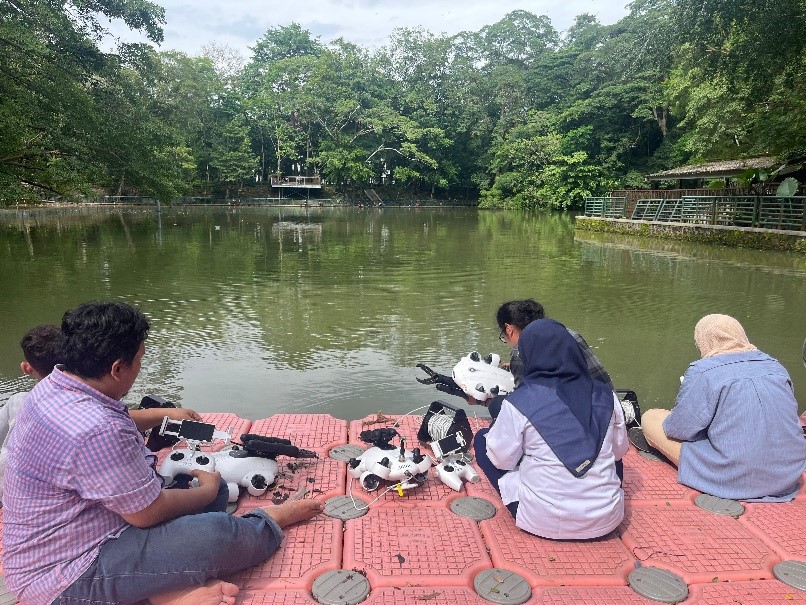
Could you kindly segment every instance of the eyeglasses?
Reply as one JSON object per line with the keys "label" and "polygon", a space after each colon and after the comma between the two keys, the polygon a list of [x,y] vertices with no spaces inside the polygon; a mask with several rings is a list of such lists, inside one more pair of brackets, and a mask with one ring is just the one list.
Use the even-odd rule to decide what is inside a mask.
{"label": "eyeglasses", "polygon": [[498,337],[501,342],[507,344],[506,328],[499,330],[499,335]]}

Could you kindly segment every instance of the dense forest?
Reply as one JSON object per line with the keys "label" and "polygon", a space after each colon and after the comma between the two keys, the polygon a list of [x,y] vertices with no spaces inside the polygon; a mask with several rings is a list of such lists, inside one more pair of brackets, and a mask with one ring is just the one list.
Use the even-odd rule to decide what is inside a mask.
{"label": "dense forest", "polygon": [[[613,188],[646,186],[645,174],[697,161],[771,155],[784,159],[806,155],[806,0],[634,0],[623,20],[608,26],[583,13],[562,33],[545,17],[517,10],[478,31],[449,36],[418,29],[397,29],[383,48],[366,49],[341,39],[326,43],[294,23],[268,29],[254,44],[250,57],[241,58],[232,49],[211,43],[199,57],[159,50],[165,18],[163,8],[145,0],[1,0],[0,5],[0,204],[57,197],[70,199],[99,193],[148,195],[166,201],[189,194],[231,197],[247,186],[265,186],[271,175],[321,175],[328,195],[350,197],[370,185],[394,196],[479,199],[481,206],[568,208]],[[130,29],[144,33],[152,44],[118,43],[112,51],[101,51],[109,19],[122,19]]]}

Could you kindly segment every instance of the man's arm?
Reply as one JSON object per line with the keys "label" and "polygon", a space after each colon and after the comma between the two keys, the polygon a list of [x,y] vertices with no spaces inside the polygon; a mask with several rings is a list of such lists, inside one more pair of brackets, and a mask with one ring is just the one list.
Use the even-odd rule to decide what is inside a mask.
{"label": "man's arm", "polygon": [[129,410],[129,414],[139,431],[143,432],[156,427],[162,423],[164,417],[167,416],[171,419],[177,421],[187,420],[200,421],[202,420],[199,414],[193,410],[186,408],[150,408],[146,409],[135,409]]}
{"label": "man's arm", "polygon": [[120,514],[127,523],[139,528],[147,528],[185,515],[198,513],[216,498],[220,484],[220,473],[195,470],[190,473],[199,480],[199,486],[186,489],[163,489],[155,500],[143,510],[130,514]]}

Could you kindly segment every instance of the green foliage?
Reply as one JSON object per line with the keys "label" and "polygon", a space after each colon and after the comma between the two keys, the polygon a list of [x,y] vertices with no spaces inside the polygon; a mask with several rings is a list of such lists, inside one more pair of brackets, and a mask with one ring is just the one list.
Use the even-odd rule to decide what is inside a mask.
{"label": "green foliage", "polygon": [[[227,195],[256,178],[264,184],[272,175],[319,174],[327,186],[348,195],[377,185],[400,197],[479,195],[481,207],[579,208],[587,196],[604,194],[612,187],[644,187],[646,174],[693,161],[767,155],[793,160],[806,155],[806,17],[802,0],[633,0],[626,17],[607,27],[585,13],[561,36],[546,16],[517,10],[475,32],[439,36],[420,29],[396,29],[385,47],[369,51],[341,39],[325,43],[295,23],[270,28],[256,42],[246,67],[228,49],[208,46],[204,58],[158,51],[145,44],[121,44],[110,53],[99,50],[103,19],[119,19],[154,42],[161,40],[164,10],[148,0],[75,0],[65,3],[12,0],[0,6],[0,204],[50,195],[77,196],[93,191],[153,195],[165,200],[194,190]],[[765,174],[748,175],[746,186],[764,182]]]}
{"label": "green foliage", "polygon": [[794,196],[797,192],[799,186],[799,182],[795,178],[791,177],[786,177],[781,183],[777,189],[776,196],[781,197],[790,197]]}

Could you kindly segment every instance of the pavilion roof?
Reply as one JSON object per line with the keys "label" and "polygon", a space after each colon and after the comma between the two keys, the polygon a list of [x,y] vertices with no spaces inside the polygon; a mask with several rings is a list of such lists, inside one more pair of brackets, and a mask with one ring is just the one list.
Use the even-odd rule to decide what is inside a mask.
{"label": "pavilion roof", "polygon": [[666,180],[687,179],[718,178],[731,177],[742,173],[749,169],[768,169],[780,163],[772,156],[732,160],[726,160],[686,166],[652,174],[645,176],[649,180]]}

